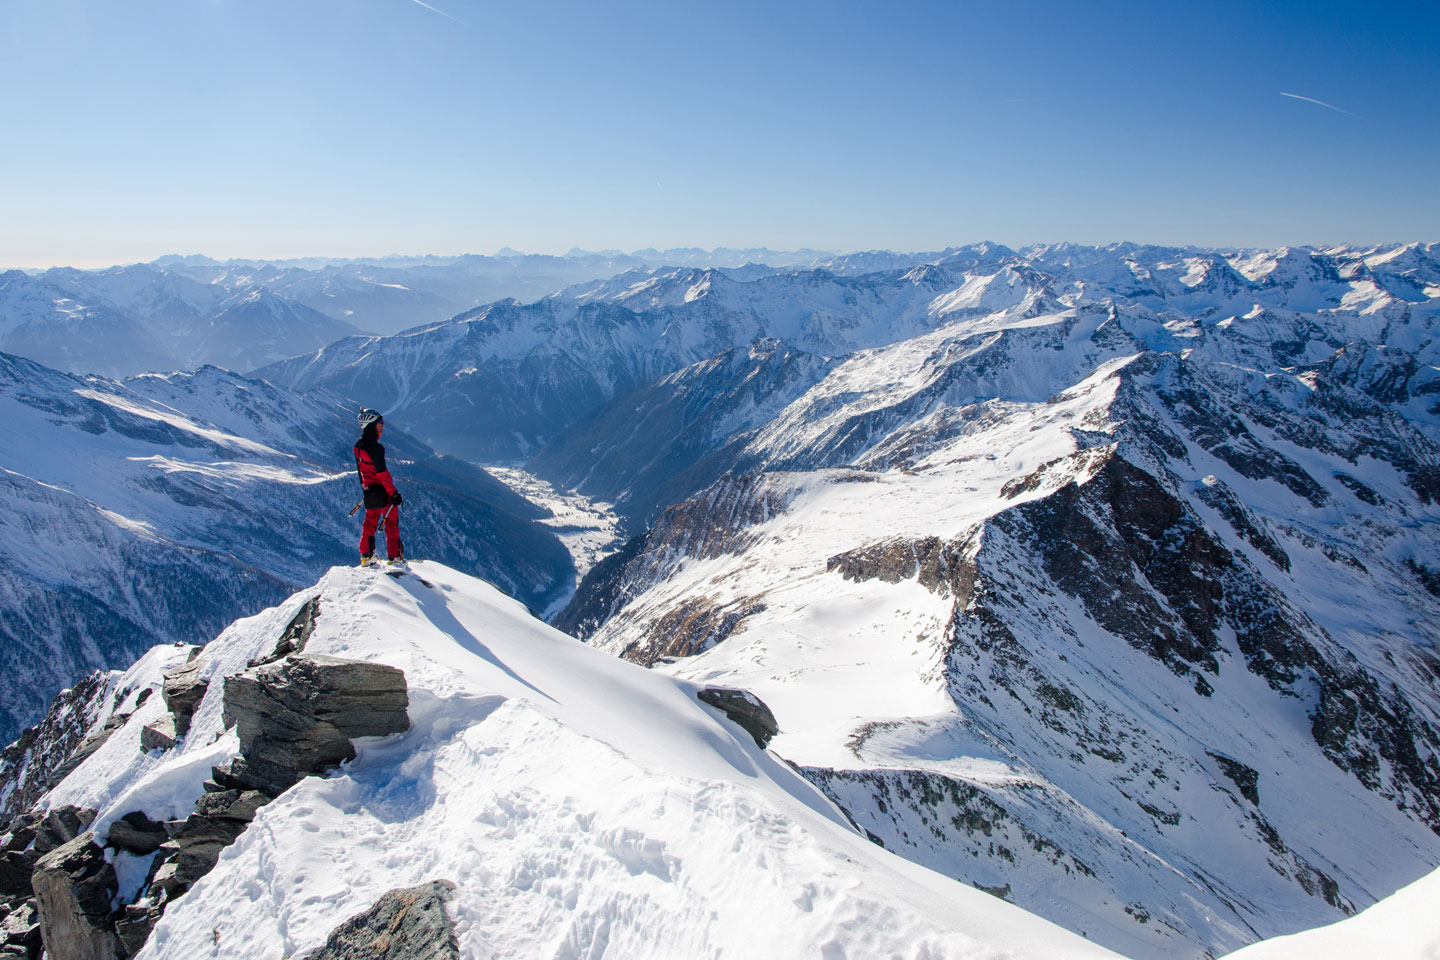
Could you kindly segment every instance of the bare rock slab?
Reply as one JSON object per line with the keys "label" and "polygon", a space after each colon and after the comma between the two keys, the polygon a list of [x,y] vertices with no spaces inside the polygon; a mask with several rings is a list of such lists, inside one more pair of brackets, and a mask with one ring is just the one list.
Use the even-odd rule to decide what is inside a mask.
{"label": "bare rock slab", "polygon": [[32,878],[40,922],[41,934],[47,956],[56,960],[112,960],[117,954],[117,942],[110,925],[111,903],[118,886],[113,868],[105,861],[103,850],[93,842],[93,834],[86,832],[41,857],[37,863]]}
{"label": "bare rock slab", "polygon": [[144,753],[154,750],[168,750],[174,747],[180,735],[173,716],[166,714],[157,720],[144,726],[141,731],[140,748]]}
{"label": "bare rock slab", "polygon": [[367,911],[344,922],[331,933],[323,947],[304,955],[303,960],[459,960],[460,954],[453,923],[445,907],[454,894],[456,884],[447,880],[437,880],[416,887],[389,891]]}
{"label": "bare rock slab", "polygon": [[203,676],[207,663],[204,659],[198,658],[192,654],[192,659],[185,664],[166,673],[163,678],[162,695],[173,720],[174,728],[179,736],[187,733],[194,713],[204,696],[208,686],[208,679]]}
{"label": "bare rock slab", "polygon": [[751,692],[735,688],[707,687],[697,693],[698,699],[725,712],[728,718],[750,734],[762,751],[779,731],[778,724],[770,708]]}
{"label": "bare rock slab", "polygon": [[356,756],[351,738],[388,735],[409,729],[407,688],[403,672],[392,666],[301,652],[224,679],[224,721],[237,729],[242,757],[233,763],[229,772],[233,785],[260,789],[275,796],[306,775],[319,772]]}

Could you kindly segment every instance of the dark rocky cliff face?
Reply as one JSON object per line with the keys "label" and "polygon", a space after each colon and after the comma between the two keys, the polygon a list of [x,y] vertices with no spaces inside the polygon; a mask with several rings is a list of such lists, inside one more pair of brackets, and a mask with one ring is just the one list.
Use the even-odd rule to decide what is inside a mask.
{"label": "dark rocky cliff face", "polygon": [[[1277,694],[1306,703],[1313,739],[1329,759],[1371,789],[1409,810],[1440,834],[1440,732],[1397,692],[1371,674],[1265,580],[1249,562],[1234,555],[1200,526],[1198,518],[1149,474],[1116,455],[1088,484],[1066,486],[1050,497],[998,515],[991,523],[1035,555],[1059,593],[1079,599],[1089,617],[1109,634],[1122,639],[1193,683],[1197,695],[1208,698],[1224,652],[1222,633],[1233,635],[1247,667]],[[984,617],[981,610],[957,612],[957,616]]]}

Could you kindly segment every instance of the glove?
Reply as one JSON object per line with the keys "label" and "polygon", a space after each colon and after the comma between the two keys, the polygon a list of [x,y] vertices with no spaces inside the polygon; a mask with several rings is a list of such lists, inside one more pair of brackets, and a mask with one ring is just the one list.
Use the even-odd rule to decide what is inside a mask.
{"label": "glove", "polygon": [[400,506],[403,502],[403,497],[398,491],[390,496],[390,504],[394,506]]}

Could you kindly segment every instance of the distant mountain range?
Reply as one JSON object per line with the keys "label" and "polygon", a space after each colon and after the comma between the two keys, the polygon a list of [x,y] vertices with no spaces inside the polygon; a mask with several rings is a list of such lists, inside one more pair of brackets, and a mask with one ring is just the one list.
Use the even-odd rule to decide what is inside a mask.
{"label": "distant mountain range", "polygon": [[683,250],[596,254],[576,251],[561,257],[503,252],[498,256],[391,257],[374,260],[215,260],[198,255],[162,257],[153,262],[95,270],[0,271],[0,349],[70,372],[122,377],[149,371],[191,370],[206,363],[242,372],[321,347],[334,340],[360,332],[388,334],[450,317],[473,306],[507,298],[534,300],[573,284],[608,277],[625,270],[663,263],[735,266],[763,260],[776,265],[819,261],[825,253],[724,250]]}

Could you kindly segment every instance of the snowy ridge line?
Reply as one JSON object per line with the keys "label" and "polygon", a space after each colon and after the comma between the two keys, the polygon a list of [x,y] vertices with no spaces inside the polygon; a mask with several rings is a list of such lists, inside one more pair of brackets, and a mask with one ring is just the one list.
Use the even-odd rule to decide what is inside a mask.
{"label": "snowy ridge line", "polygon": [[[388,664],[404,669],[411,701],[409,732],[357,743],[359,755],[327,778],[307,778],[264,807],[209,873],[167,908],[141,955],[148,959],[299,954],[320,943],[339,921],[362,912],[388,890],[444,878],[457,884],[452,911],[461,954],[551,957],[617,950],[627,957],[669,958],[702,946],[708,956],[798,956],[818,948],[850,955],[924,958],[1101,957],[1113,954],[991,897],[892,856],[859,835],[820,793],[696,696],[698,687],[615,660],[543,625],[494,588],[436,564],[419,562],[412,577],[342,567],[279,607],[236,623],[203,650],[208,685],[188,734],[169,752],[138,750],[139,729],[165,712],[158,695],[146,698],[106,743],[45,798],[44,805],[95,807],[97,836],[132,809],[162,820],[188,812],[212,766],[236,754],[234,734],[221,734],[222,677],[269,651],[288,616],[318,593],[320,612],[304,651]],[[119,679],[121,690],[156,689],[161,672],[186,651],[161,647]],[[144,877],[139,865],[126,864],[127,901]]]}

